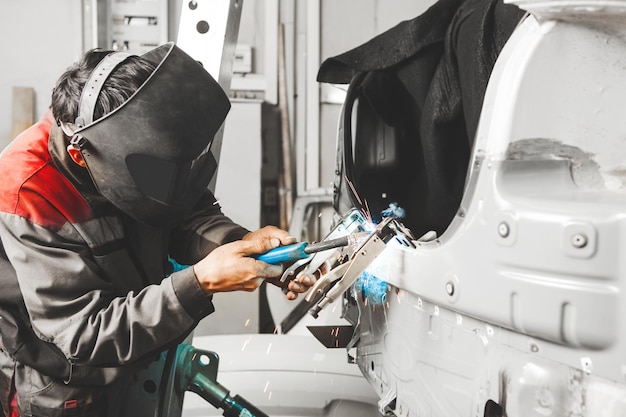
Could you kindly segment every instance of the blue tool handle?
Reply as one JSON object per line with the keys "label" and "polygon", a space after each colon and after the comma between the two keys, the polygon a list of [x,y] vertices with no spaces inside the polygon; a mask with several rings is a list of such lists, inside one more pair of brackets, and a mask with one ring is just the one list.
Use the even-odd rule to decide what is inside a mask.
{"label": "blue tool handle", "polygon": [[285,262],[293,261],[305,258],[309,255],[304,251],[309,242],[302,242],[275,248],[265,253],[254,257],[258,260],[271,264],[279,264]]}

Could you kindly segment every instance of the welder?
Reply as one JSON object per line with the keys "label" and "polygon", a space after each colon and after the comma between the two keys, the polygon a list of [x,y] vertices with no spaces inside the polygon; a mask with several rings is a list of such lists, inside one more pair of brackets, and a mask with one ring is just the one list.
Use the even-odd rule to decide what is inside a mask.
{"label": "welder", "polygon": [[[207,187],[217,167],[209,146],[231,107],[226,94],[202,66],[171,42],[139,56],[119,52],[91,50],[60,77],[53,91],[51,109],[36,124],[17,137],[0,156],[0,345],[0,401],[5,415],[67,415],[116,416],[132,374],[188,336],[200,320],[213,311],[212,295],[221,291],[255,291],[263,279],[279,277],[283,267],[259,261],[253,256],[294,241],[286,231],[270,226],[251,232],[225,216]],[[291,282],[287,298],[294,299],[313,282]],[[174,272],[170,260],[190,267]]]}

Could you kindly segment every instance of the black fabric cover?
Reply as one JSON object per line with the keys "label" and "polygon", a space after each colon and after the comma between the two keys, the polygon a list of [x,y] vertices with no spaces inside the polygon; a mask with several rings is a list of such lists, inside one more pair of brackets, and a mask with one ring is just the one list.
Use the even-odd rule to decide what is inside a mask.
{"label": "black fabric cover", "polygon": [[[397,201],[406,211],[405,223],[417,236],[432,229],[442,234],[455,215],[462,197],[471,150],[487,84],[497,57],[525,13],[515,6],[503,4],[502,0],[440,0],[420,16],[403,22],[356,48],[323,62],[318,73],[318,82],[349,84],[353,97],[359,99],[354,150],[354,167],[350,168],[352,153],[345,143],[339,142],[337,176],[335,183],[335,208],[342,213],[353,206],[369,208],[375,219],[390,202]],[[372,161],[371,152],[384,153],[386,160]],[[358,148],[368,148],[364,157]],[[363,123],[358,120],[362,115],[369,120]],[[361,202],[352,193],[354,187]]]}

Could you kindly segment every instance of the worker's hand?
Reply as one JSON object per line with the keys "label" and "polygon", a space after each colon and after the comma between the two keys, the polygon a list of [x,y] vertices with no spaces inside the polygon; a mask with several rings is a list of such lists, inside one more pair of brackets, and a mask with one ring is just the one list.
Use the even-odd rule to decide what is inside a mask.
{"label": "worker's hand", "polygon": [[286,231],[274,226],[266,226],[253,232],[248,233],[241,239],[245,241],[250,241],[260,239],[272,239],[274,238],[279,239],[281,245],[286,245],[294,243],[297,240]]}
{"label": "worker's hand", "polygon": [[[296,239],[287,232],[275,226],[266,226],[258,230],[249,233],[244,236],[242,240],[249,241],[259,239],[279,239],[281,245],[288,245],[296,242]],[[306,292],[316,281],[316,277],[310,276],[302,276],[288,282],[287,287],[288,291],[285,296],[289,300],[295,300],[298,296],[298,294]],[[273,279],[268,279],[267,281],[282,288],[286,284],[280,283],[278,278]]]}
{"label": "worker's hand", "polygon": [[317,281],[317,277],[303,274],[298,276],[294,279],[289,282],[287,287],[289,291],[286,294],[286,298],[289,300],[295,300],[298,296],[298,294],[308,291],[311,286]]}
{"label": "worker's hand", "polygon": [[285,282],[281,282],[279,278],[268,279],[265,281],[282,289],[288,300],[295,300],[298,296],[298,294],[307,292],[315,283],[322,273],[326,273],[325,265],[312,274],[306,274],[302,271],[296,273],[296,277]]}
{"label": "worker's hand", "polygon": [[296,278],[292,280],[288,283],[288,290],[289,290],[286,294],[287,299],[291,300],[295,300],[298,296],[298,294],[308,291],[310,287],[314,285],[320,277],[321,275],[326,274],[329,270],[329,265],[325,263],[318,269],[312,273],[306,273],[302,270],[296,274]]}
{"label": "worker's hand", "polygon": [[207,294],[213,294],[218,292],[243,291],[255,291],[264,279],[280,277],[283,269],[281,265],[272,265],[256,260],[251,256],[263,253],[281,245],[279,237],[268,238],[251,240],[242,240],[222,245],[211,252],[203,259],[193,266],[194,272],[201,286]]}

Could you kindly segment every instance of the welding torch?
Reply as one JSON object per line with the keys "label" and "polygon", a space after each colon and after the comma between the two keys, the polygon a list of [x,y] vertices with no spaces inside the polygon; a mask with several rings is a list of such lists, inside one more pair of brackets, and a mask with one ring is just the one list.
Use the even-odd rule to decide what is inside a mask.
{"label": "welding torch", "polygon": [[331,249],[352,245],[356,245],[359,240],[369,235],[367,232],[360,232],[333,239],[314,243],[305,242],[301,242],[275,248],[263,254],[256,256],[255,258],[266,263],[274,265],[306,258],[312,254]]}

